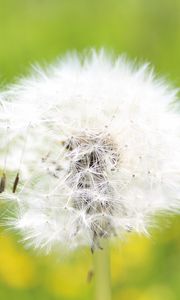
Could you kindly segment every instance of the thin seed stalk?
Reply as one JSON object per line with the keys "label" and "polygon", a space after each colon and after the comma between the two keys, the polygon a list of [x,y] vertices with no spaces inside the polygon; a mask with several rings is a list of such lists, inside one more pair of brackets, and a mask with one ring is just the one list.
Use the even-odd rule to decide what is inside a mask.
{"label": "thin seed stalk", "polygon": [[110,267],[110,253],[108,241],[109,240],[106,239],[102,240],[101,245],[103,249],[96,249],[93,255],[94,257],[94,278],[95,282],[94,287],[94,300],[111,300],[111,288]]}

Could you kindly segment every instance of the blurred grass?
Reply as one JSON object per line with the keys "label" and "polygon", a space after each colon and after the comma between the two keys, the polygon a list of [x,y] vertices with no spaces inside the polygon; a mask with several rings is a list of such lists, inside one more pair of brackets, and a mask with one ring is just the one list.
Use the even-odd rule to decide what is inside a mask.
{"label": "blurred grass", "polygon": [[[176,85],[180,85],[180,0],[172,0],[57,0],[0,0],[0,78],[1,86],[13,81],[16,77],[26,73],[33,62],[50,62],[68,50],[73,49],[81,50],[85,48],[94,46],[98,48],[104,46],[110,49],[114,49],[116,53],[126,52],[129,57],[153,62],[158,73],[166,75]],[[24,248],[18,241],[18,236],[2,231],[0,237],[0,299],[23,300],[90,299],[92,295],[92,284],[87,284],[86,279],[87,273],[91,266],[91,256],[88,249],[82,249],[66,257],[59,255],[59,259],[52,255],[48,257],[38,256],[33,252]],[[119,242],[112,247],[112,276],[113,300],[180,300],[180,237],[179,233],[180,223],[180,218],[176,217],[171,220],[170,226],[166,226],[166,220],[161,220],[161,231],[155,231],[152,240],[132,235],[124,242]]]}

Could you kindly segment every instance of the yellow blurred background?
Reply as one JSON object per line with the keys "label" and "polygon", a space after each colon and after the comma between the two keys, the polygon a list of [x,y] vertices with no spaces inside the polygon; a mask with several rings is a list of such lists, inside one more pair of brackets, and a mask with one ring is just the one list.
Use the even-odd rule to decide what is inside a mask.
{"label": "yellow blurred background", "polygon": [[[27,73],[32,63],[41,62],[39,63],[51,62],[59,56],[68,50],[75,49],[79,51],[92,46],[98,48],[104,46],[109,49],[114,49],[115,53],[126,53],[131,58],[139,60],[152,62],[158,74],[163,74],[176,85],[180,85],[180,0],[174,0],[69,0],[0,0],[0,81],[2,87],[10,82],[14,82],[17,77]],[[2,228],[0,235],[0,300],[21,300],[92,299],[93,281],[87,284],[87,273],[92,267],[92,256],[89,249],[84,248],[66,255],[59,253],[58,257],[54,255],[44,256],[26,248],[20,242],[20,236]],[[170,219],[165,217],[159,219],[159,228],[152,231],[150,239],[132,234],[124,240],[112,244],[111,251],[112,286],[113,300],[180,300],[180,217],[176,216]],[[3,215],[4,204],[0,203],[1,210]]]}

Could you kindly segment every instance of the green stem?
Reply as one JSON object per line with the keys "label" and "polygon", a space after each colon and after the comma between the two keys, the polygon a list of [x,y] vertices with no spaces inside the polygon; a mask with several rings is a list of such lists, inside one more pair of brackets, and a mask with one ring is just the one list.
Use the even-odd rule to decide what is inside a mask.
{"label": "green stem", "polygon": [[94,299],[97,300],[111,300],[111,293],[110,274],[110,253],[109,248],[108,241],[109,240],[105,239],[101,241],[101,245],[103,249],[104,250],[96,249],[93,255],[94,257],[94,272],[95,280]]}

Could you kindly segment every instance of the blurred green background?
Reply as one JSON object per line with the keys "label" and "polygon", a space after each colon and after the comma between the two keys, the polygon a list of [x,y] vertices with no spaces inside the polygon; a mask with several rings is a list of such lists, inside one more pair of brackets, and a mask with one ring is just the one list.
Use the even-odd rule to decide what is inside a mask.
{"label": "blurred green background", "polygon": [[[165,75],[175,85],[180,85],[180,0],[48,0],[0,0],[0,81],[2,86],[14,81],[17,77],[27,73],[31,64],[35,62],[51,62],[60,55],[71,49],[83,50],[85,48],[94,46],[98,48],[104,46],[110,49],[114,49],[115,53],[127,53],[129,57],[144,61],[150,61],[155,67],[157,73]],[[176,216],[167,221],[166,218],[161,218],[159,230],[153,230],[151,239],[130,234],[127,240],[120,242],[112,246],[112,257],[111,261],[113,300],[180,300],[180,217]],[[19,237],[7,231],[2,230],[0,237],[0,299],[23,300],[92,299],[93,282],[87,284],[87,272],[91,269],[92,259],[89,249],[81,249],[66,256],[59,254],[59,258],[52,255],[45,257],[24,248],[19,242]]]}

